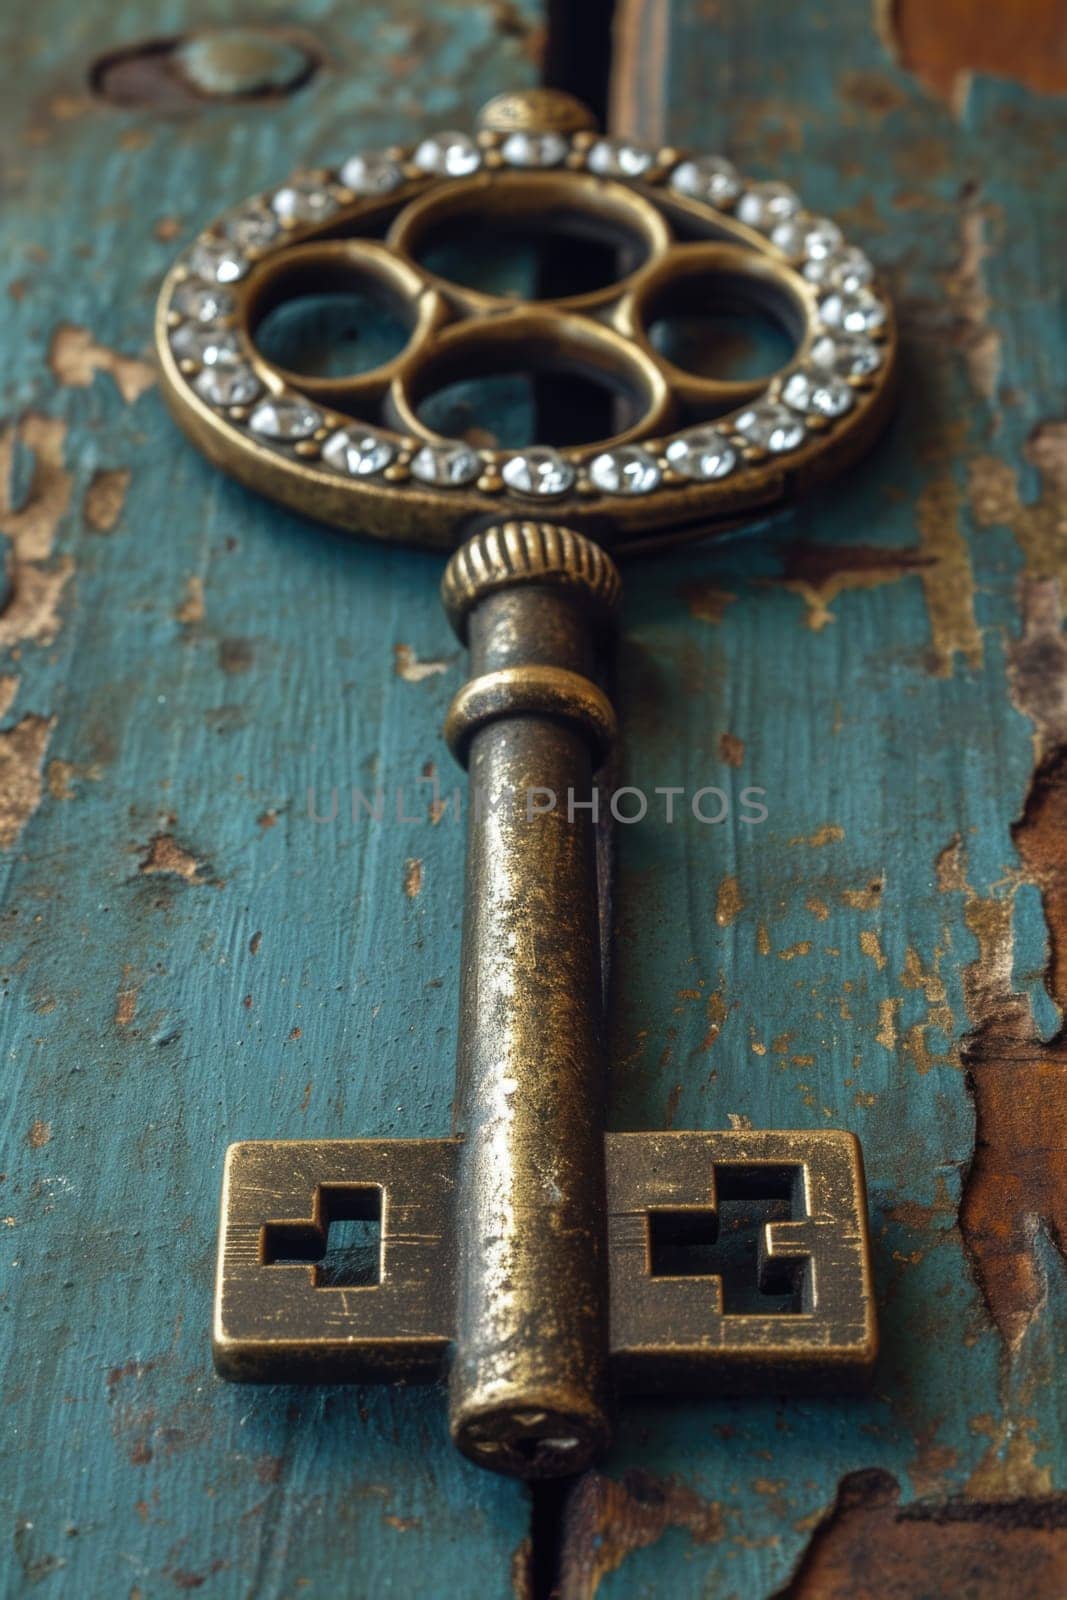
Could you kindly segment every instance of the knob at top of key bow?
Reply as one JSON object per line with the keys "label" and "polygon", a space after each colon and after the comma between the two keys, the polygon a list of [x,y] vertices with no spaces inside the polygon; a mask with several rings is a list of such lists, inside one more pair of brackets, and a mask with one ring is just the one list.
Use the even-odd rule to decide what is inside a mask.
{"label": "knob at top of key bow", "polygon": [[[211,458],[253,488],[318,519],[388,540],[452,549],[481,518],[551,516],[615,549],[642,546],[772,508],[849,465],[872,442],[890,402],[897,350],[892,311],[868,258],[781,182],[744,178],[727,159],[599,136],[585,106],[553,90],[530,90],[501,95],[487,105],[475,132],[447,131],[294,175],[218,217],[180,256],[163,284],[156,323],[164,392],[180,425]],[[540,438],[523,449],[440,435],[426,420],[428,401],[452,384],[508,373],[590,381],[612,398],[605,436],[565,447]],[[371,369],[325,376],[291,371],[273,359],[260,333],[268,316],[303,294],[359,291],[400,320],[403,348]],[[606,281],[528,297],[498,293],[443,275],[436,245],[459,238],[465,252],[552,230],[606,247]],[[789,361],[768,378],[723,379],[688,369],[658,348],[654,325],[663,317],[739,306],[767,312],[793,340]]]}

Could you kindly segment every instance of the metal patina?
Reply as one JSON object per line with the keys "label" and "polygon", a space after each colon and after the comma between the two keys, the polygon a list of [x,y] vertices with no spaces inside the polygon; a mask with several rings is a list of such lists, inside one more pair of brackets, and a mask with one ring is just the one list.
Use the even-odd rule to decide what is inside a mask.
{"label": "metal patina", "polygon": [[[215,1319],[215,1362],[226,1377],[267,1381],[449,1380],[452,1438],[479,1465],[530,1478],[577,1472],[609,1443],[612,1392],[851,1387],[870,1374],[877,1346],[862,1165],[857,1141],[839,1130],[604,1134],[604,1023],[595,823],[588,805],[616,723],[597,670],[619,601],[620,577],[606,549],[632,550],[728,525],[838,472],[870,444],[890,402],[896,354],[892,314],[867,261],[781,184],[746,184],[725,161],[598,138],[576,101],[540,90],[494,100],[475,137],[451,132],[303,176],[225,216],[178,262],[163,286],[157,325],[166,394],[178,421],[209,456],[246,483],[313,516],[385,538],[455,549],[442,582],[446,611],[470,651],[472,679],[453,701],[444,732],[484,804],[469,809],[456,1128],[449,1139],[244,1142],[230,1148],[224,1190]],[[420,419],[420,402],[453,379],[519,369],[598,377],[630,410],[615,435],[578,448],[504,451],[437,437]],[[437,230],[483,218],[502,229],[559,220],[616,244],[620,281],[559,300],[518,303],[443,281],[420,264],[420,245]],[[408,346],[389,364],[354,379],[311,379],[270,366],[254,343],[261,317],[303,287],[353,281],[371,280],[410,328]],[[796,354],[771,381],[717,381],[684,373],[659,354],[648,331],[657,313],[719,295],[770,307],[795,333]],[[722,1271],[680,1268],[677,1251],[715,1242],[723,1205],[766,1200],[778,1209],[760,1228],[756,1273],[768,1307],[728,1304]],[[363,1218],[381,1223],[376,1282],[326,1283],[319,1270],[332,1221]],[[583,804],[532,807],[536,790]]]}

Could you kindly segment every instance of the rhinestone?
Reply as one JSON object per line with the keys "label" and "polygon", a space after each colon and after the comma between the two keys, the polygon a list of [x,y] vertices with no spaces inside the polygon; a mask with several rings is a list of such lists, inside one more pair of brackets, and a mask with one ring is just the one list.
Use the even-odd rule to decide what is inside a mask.
{"label": "rhinestone", "polygon": [[816,340],[811,351],[811,360],[813,364],[839,377],[866,377],[878,370],[882,363],[883,355],[878,345],[860,336],[844,334],[832,335],[822,335]]}
{"label": "rhinestone", "polygon": [[652,152],[632,142],[617,139],[601,138],[588,151],[586,161],[590,171],[602,177],[634,178],[646,173],[654,164],[654,156]]}
{"label": "rhinestone", "polygon": [[737,453],[734,447],[720,430],[709,426],[692,429],[674,438],[667,447],[665,454],[670,466],[682,476],[699,481],[714,480],[728,475],[736,465]]}
{"label": "rhinestone", "polygon": [[795,370],[786,380],[782,390],[782,398],[788,406],[800,412],[832,419],[841,416],[851,409],[854,402],[854,393],[846,380],[817,366]]}
{"label": "rhinestone", "polygon": [[689,159],[676,168],[670,177],[670,187],[680,194],[721,208],[731,204],[740,192],[741,184],[736,168],[725,158],[713,154]]}
{"label": "rhinestone", "polygon": [[572,486],[575,478],[575,468],[556,451],[546,446],[527,450],[511,457],[504,463],[501,474],[506,484],[517,493],[539,497],[564,495]]}
{"label": "rhinestone", "polygon": [[458,177],[468,176],[478,170],[482,163],[481,153],[475,141],[466,133],[450,130],[424,139],[416,148],[413,159],[416,165],[425,172],[439,176]]}
{"label": "rhinestone", "polygon": [[764,400],[741,412],[733,421],[734,431],[751,444],[773,453],[785,453],[796,449],[803,441],[805,434],[804,422],[784,405]]}
{"label": "rhinestone", "polygon": [[280,227],[277,216],[265,206],[253,205],[231,216],[223,226],[227,238],[244,250],[263,249],[277,236]]}
{"label": "rhinestone", "polygon": [[194,321],[202,323],[210,323],[231,315],[235,304],[232,294],[222,287],[193,280],[186,280],[176,288],[172,303],[175,310]]}
{"label": "rhinestone", "polygon": [[366,477],[382,472],[396,457],[396,447],[390,440],[369,431],[342,429],[330,436],[323,447],[322,456],[329,465],[354,477]]}
{"label": "rhinestone", "polygon": [[851,333],[869,333],[877,330],[884,324],[886,317],[886,306],[868,290],[861,289],[854,293],[835,291],[825,296],[820,302],[819,310],[823,320],[829,327]]}
{"label": "rhinestone", "polygon": [[623,446],[598,454],[589,465],[589,477],[598,488],[607,493],[625,495],[641,495],[656,490],[661,480],[660,469],[652,454],[636,446]]}
{"label": "rhinestone", "polygon": [[275,193],[271,202],[274,211],[283,222],[294,223],[312,223],[329,216],[337,207],[337,202],[326,187],[308,178],[296,178]]}
{"label": "rhinestone", "polygon": [[221,362],[233,361],[238,352],[237,335],[231,330],[222,330],[189,322],[176,329],[170,336],[171,349],[179,360],[191,360],[202,366],[211,366]]}
{"label": "rhinestone", "polygon": [[299,399],[276,398],[262,401],[255,409],[249,419],[249,426],[255,432],[267,438],[280,441],[298,440],[309,437],[321,425],[322,415],[317,408]]}
{"label": "rhinestone", "polygon": [[794,216],[800,207],[799,197],[785,184],[774,181],[751,183],[737,202],[737,217],[748,225],[766,232],[777,224]]}
{"label": "rhinestone", "polygon": [[854,246],[817,260],[810,260],[804,266],[804,275],[821,286],[832,287],[851,294],[867,287],[874,278],[874,266],[864,252]]}
{"label": "rhinestone", "polygon": [[398,163],[383,154],[372,152],[353,156],[347,160],[340,170],[340,181],[355,194],[363,196],[389,194],[403,183],[403,173]]}
{"label": "rhinestone", "polygon": [[771,242],[789,257],[797,257],[803,255],[806,230],[806,225],[803,219],[795,217],[777,223],[772,229],[770,235]]}
{"label": "rhinestone", "polygon": [[213,405],[226,406],[245,404],[255,399],[262,387],[260,380],[252,368],[246,362],[227,360],[203,367],[195,379],[194,386],[199,395]]}
{"label": "rhinestone", "polygon": [[444,487],[468,484],[480,475],[482,468],[482,461],[477,451],[460,442],[443,445],[424,445],[417,452],[411,462],[411,474],[423,483]]}
{"label": "rhinestone", "polygon": [[832,219],[821,217],[807,219],[804,243],[804,254],[811,260],[821,260],[840,250],[844,242],[841,230]]}
{"label": "rhinestone", "polygon": [[249,270],[249,262],[233,243],[213,238],[199,240],[193,248],[190,258],[191,269],[201,278],[217,283],[231,283],[243,278]]}
{"label": "rhinestone", "polygon": [[501,147],[501,155],[504,161],[512,166],[530,168],[547,168],[557,166],[564,160],[570,149],[569,141],[559,133],[550,131],[535,133],[524,131],[516,131],[507,136]]}

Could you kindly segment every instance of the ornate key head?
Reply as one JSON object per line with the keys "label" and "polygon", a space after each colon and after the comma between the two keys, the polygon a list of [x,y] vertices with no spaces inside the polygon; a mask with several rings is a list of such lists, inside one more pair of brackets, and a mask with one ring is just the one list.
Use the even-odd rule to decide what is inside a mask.
{"label": "ornate key head", "polygon": [[[386,539],[451,549],[477,519],[539,516],[577,528],[611,548],[630,548],[768,510],[851,463],[869,444],[887,412],[895,366],[894,316],[864,253],[848,245],[834,221],[810,213],[784,183],[743,179],[727,160],[599,137],[585,108],[565,94],[542,90],[500,96],[483,111],[476,134],[445,132],[408,146],[354,155],[338,169],[304,172],[220,216],[180,257],[163,283],[156,324],[165,395],[179,423],[209,457],[251,487],[318,519]],[[580,446],[507,449],[443,437],[424,421],[427,400],[454,382],[509,373],[590,379],[611,394],[609,435]],[[408,336],[400,352],[369,371],[315,377],[282,368],[256,342],[267,314],[308,291],[360,291],[401,322]],[[771,378],[728,380],[686,370],[659,348],[653,331],[660,317],[740,306],[769,312],[793,339],[793,355]],[[455,257],[503,249],[516,233],[556,232],[597,248],[606,281],[539,298],[488,293],[435,271],[442,244],[459,242]]]}

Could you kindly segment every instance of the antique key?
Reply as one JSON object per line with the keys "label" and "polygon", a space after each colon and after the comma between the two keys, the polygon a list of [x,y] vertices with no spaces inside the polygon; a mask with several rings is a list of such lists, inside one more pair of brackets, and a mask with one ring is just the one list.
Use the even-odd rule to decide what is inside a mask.
{"label": "antique key", "polygon": [[[217,1369],[229,1379],[275,1382],[449,1379],[453,1440],[477,1464],[530,1478],[578,1471],[608,1444],[613,1393],[849,1387],[869,1376],[877,1346],[861,1156],[854,1136],[837,1130],[605,1133],[605,1050],[593,795],[596,771],[615,737],[615,712],[597,680],[597,656],[620,600],[613,556],[712,531],[774,507],[852,463],[872,440],[890,404],[896,350],[892,314],[866,257],[780,183],[745,181],[726,160],[599,137],[584,107],[555,91],[504,94],[484,110],[476,136],[450,132],[295,177],[218,219],[178,260],[162,287],[156,326],[165,392],[179,424],[208,455],[251,487],[318,518],[378,537],[453,550],[442,582],[445,611],[470,652],[471,678],[451,704],[444,736],[471,776],[455,1133],[439,1140],[245,1141],[227,1152],[213,1336]],[[424,401],[454,380],[516,371],[593,377],[615,397],[614,433],[591,446],[508,450],[439,437],[423,420]],[[401,353],[370,372],[340,378],[299,375],[269,361],[255,341],[264,317],[299,292],[359,285],[403,318],[409,337]],[[541,301],[494,295],[444,278],[425,264],[430,244],[446,235],[502,241],[514,229],[558,228],[612,248],[613,282]],[[771,380],[723,382],[686,371],[659,351],[649,332],[658,315],[729,302],[768,308],[795,337],[794,356]],[[774,1201],[781,1215],[761,1227],[755,1272],[768,1309],[725,1305],[721,1272],[678,1273],[670,1246],[716,1235],[720,1203],[747,1197]],[[332,1223],[363,1218],[381,1224],[375,1282],[326,1282],[320,1267]]]}

